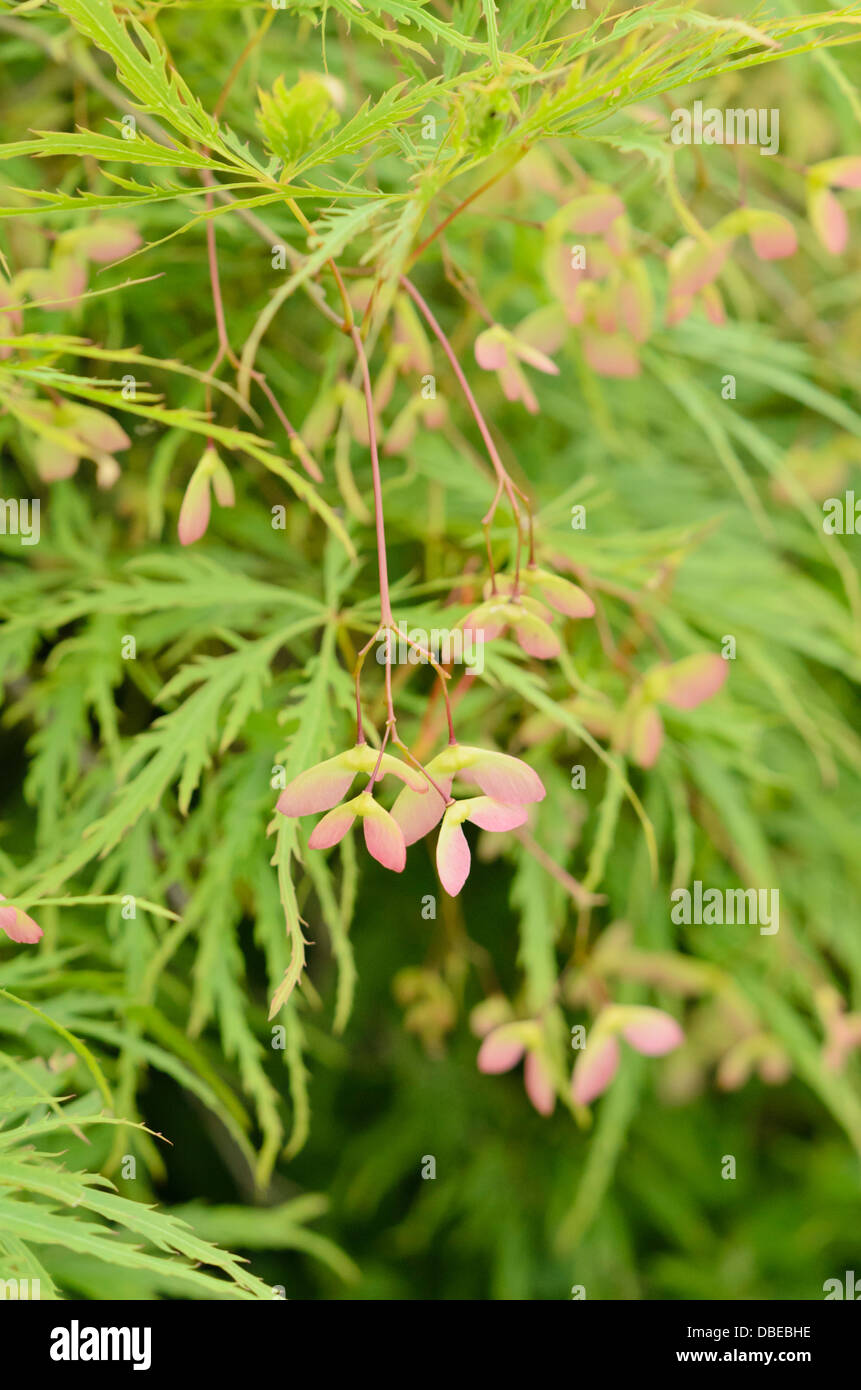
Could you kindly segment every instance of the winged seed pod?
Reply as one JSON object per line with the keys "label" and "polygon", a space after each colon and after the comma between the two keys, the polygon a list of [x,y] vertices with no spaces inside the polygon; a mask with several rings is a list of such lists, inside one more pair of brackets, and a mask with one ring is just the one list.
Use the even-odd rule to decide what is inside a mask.
{"label": "winged seed pod", "polygon": [[624,216],[626,207],[616,193],[607,185],[591,183],[588,192],[566,203],[552,218],[553,231],[560,229],[567,234],[582,235],[602,235],[610,229],[617,218]]}
{"label": "winged seed pod", "polygon": [[474,347],[476,360],[483,369],[497,372],[506,399],[510,401],[521,400],[531,414],[538,412],[538,401],[518,363],[523,362],[546,374],[558,375],[559,369],[547,354],[529,342],[520,329],[510,332],[498,324],[479,334]]}
{"label": "winged seed pod", "polygon": [[142,238],[134,224],[117,220],[104,219],[61,233],[54,242],[48,266],[24,270],[14,279],[17,294],[26,294],[33,302],[49,301],[46,307],[69,308],[76,304],[88,287],[88,263],[110,264],[131,254],[142,245]]}
{"label": "winged seed pod", "polygon": [[459,625],[466,632],[474,634],[476,640],[484,642],[493,640],[509,629],[514,639],[524,652],[538,659],[545,660],[557,658],[561,653],[561,642],[549,623],[550,614],[544,606],[528,595],[521,594],[511,598],[500,596],[486,600],[462,619]]}
{"label": "winged seed pod", "polygon": [[826,250],[833,255],[843,254],[848,244],[849,234],[848,217],[842,205],[831,190],[835,187],[853,189],[861,188],[861,156],[837,158],[818,163],[810,168],[807,173],[806,190],[808,216],[815,233]]}
{"label": "winged seed pod", "polygon": [[362,820],[365,843],[370,854],[385,867],[395,872],[402,872],[406,862],[406,846],[400,828],[389,813],[376,802],[372,794],[367,791],[349,801],[330,810],[317,825],[309,838],[309,847],[313,849],[328,848],[338,843],[348,833],[357,817]]}
{"label": "winged seed pod", "polygon": [[571,1084],[572,1098],[577,1105],[588,1105],[606,1090],[616,1073],[620,1059],[619,1036],[644,1056],[663,1056],[677,1048],[684,1040],[682,1029],[673,1017],[660,1009],[644,1006],[610,1005],[599,1013],[574,1067]]}
{"label": "winged seed pod", "polygon": [[[312,849],[328,848],[340,841],[358,817],[362,819],[367,848],[384,866],[399,872],[404,868],[406,848],[443,821],[437,853],[437,863],[443,887],[452,895],[458,894],[470,870],[470,853],[461,825],[466,819],[487,830],[507,830],[522,824],[526,818],[525,805],[543,798],[545,791],[540,779],[527,764],[508,754],[455,744],[448,746],[421,770],[360,743],[298,775],[280,795],[275,809],[292,818],[326,811],[308,841]],[[389,814],[378,805],[369,790],[341,805],[357,774],[363,773],[378,782],[389,772],[406,784]],[[484,795],[456,801],[450,797],[454,777],[477,786]]]}
{"label": "winged seed pod", "polygon": [[[469,784],[477,785],[486,797],[509,806],[521,806],[542,800],[545,795],[544,785],[533,769],[516,757],[496,751],[455,744],[446,748],[425,765],[426,771],[446,798],[450,798],[455,777]],[[432,785],[425,793],[418,794],[409,784],[399,795],[391,812],[403,831],[406,844],[410,845],[430,832],[441,821],[447,804]]]}
{"label": "winged seed pod", "polygon": [[[577,585],[549,571],[532,564],[521,570],[519,583],[531,591],[537,591],[537,597],[559,613],[573,619],[589,618],[595,615],[595,604],[586,592]],[[497,574],[494,581],[498,592],[514,594],[518,586],[512,574]]]}
{"label": "winged seed pod", "polygon": [[716,694],[722,687],[728,676],[728,663],[716,653],[703,653],[693,655],[671,664],[654,668],[645,678],[639,689],[632,697],[627,715],[622,724],[619,739],[620,751],[627,751],[638,766],[648,769],[654,765],[662,747],[664,732],[663,721],[655,705],[662,703],[684,710],[693,709]]}
{"label": "winged seed pod", "polygon": [[108,264],[130,255],[142,245],[142,237],[133,223],[104,219],[61,234],[57,241],[57,254],[64,256],[69,256],[101,264]]}
{"label": "winged seed pod", "polygon": [[822,1020],[825,1032],[825,1045],[822,1055],[824,1067],[831,1072],[838,1072],[842,1070],[850,1054],[861,1045],[861,1014],[854,1012],[846,1012],[846,1002],[831,985],[818,988],[814,997],[817,1010]]}
{"label": "winged seed pod", "polygon": [[[19,944],[35,944],[43,935],[43,930],[32,918],[21,909],[13,906],[0,907],[0,930],[12,941]],[[0,893],[0,903],[6,902],[4,896]]]}
{"label": "winged seed pod", "polygon": [[791,1076],[791,1066],[784,1048],[775,1038],[765,1032],[755,1032],[729,1047],[721,1059],[716,1072],[716,1081],[719,1088],[726,1091],[735,1091],[743,1087],[754,1073],[767,1085],[781,1085]]}
{"label": "winged seed pod", "polygon": [[[23,317],[17,294],[11,285],[0,272],[0,338],[18,337],[22,329]],[[0,360],[7,358],[15,351],[13,344],[0,342]]]}
{"label": "winged seed pod", "polygon": [[32,449],[34,463],[41,479],[50,482],[71,477],[76,473],[82,457],[91,459],[97,464],[97,481],[101,487],[111,486],[120,475],[120,467],[113,454],[130,447],[131,441],[117,421],[103,411],[68,400],[52,401],[35,401],[28,401],[22,409],[22,419],[34,428],[36,436]]}
{"label": "winged seed pod", "polygon": [[445,809],[437,843],[436,864],[442,886],[450,896],[457,896],[468,877],[471,865],[471,854],[462,826],[466,819],[484,830],[502,832],[514,829],[525,823],[528,814],[523,804],[505,804],[487,796],[452,801]]}
{"label": "winged seed pod", "polygon": [[212,445],[206,448],[188,483],[181,507],[178,524],[178,535],[181,545],[187,546],[199,540],[207,531],[211,512],[211,491],[215,492],[217,503],[223,507],[233,507],[235,503],[234,487],[229,471]]}
{"label": "winged seed pod", "polygon": [[572,619],[580,619],[594,616],[595,606],[591,598],[577,585],[549,571],[540,568],[533,563],[525,567],[518,577],[505,573],[496,575],[485,587],[485,599],[457,624],[466,632],[474,633],[481,641],[491,641],[509,629],[518,645],[529,655],[544,660],[558,658],[562,649],[560,639],[550,624],[551,614],[545,604],[562,615]]}
{"label": "winged seed pod", "polygon": [[648,697],[681,709],[692,709],[713,696],[722,688],[728,673],[728,663],[716,653],[703,653],[690,656],[671,664],[654,668],[647,676],[644,685],[644,692]]}
{"label": "winged seed pod", "polygon": [[286,816],[297,817],[329,810],[343,799],[359,772],[370,776],[377,770],[375,779],[378,783],[388,773],[398,777],[417,795],[426,796],[429,783],[418,771],[388,753],[380,755],[378,751],[363,743],[327,759],[297,776],[282,792],[275,808]]}
{"label": "winged seed pod", "polygon": [[544,1116],[552,1115],[556,1102],[556,1092],[546,1057],[544,1031],[539,1021],[530,1019],[521,1021],[503,1023],[486,1034],[477,1058],[478,1070],[485,1074],[497,1075],[511,1070],[524,1059],[524,1087],[529,1100],[538,1113]]}
{"label": "winged seed pod", "polygon": [[344,804],[340,804],[358,774],[363,773],[378,782],[388,773],[400,778],[414,795],[426,799],[432,794],[427,780],[421,772],[387,753],[380,753],[363,742],[301,773],[281,794],[275,808],[285,816],[298,817],[323,811],[327,812],[311,834],[308,845],[313,849],[330,848],[348,833],[357,817],[362,819],[366,846],[373,857],[386,867],[400,873],[405,865],[406,845],[401,828],[392,815],[379,806],[369,789]]}

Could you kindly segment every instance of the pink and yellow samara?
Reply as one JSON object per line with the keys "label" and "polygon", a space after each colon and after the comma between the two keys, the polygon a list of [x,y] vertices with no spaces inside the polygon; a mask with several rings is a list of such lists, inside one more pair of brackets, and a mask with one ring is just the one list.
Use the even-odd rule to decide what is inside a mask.
{"label": "pink and yellow samara", "polygon": [[[546,792],[538,775],[525,763],[509,754],[452,742],[422,768],[360,743],[303,772],[281,793],[276,810],[292,818],[325,811],[309,838],[309,848],[322,849],[338,843],[361,818],[367,851],[385,867],[399,873],[405,868],[407,847],[441,824],[436,857],[440,880],[450,896],[459,893],[470,871],[471,855],[462,826],[466,820],[488,831],[508,831],[526,822],[528,804],[541,800]],[[389,773],[406,784],[389,812],[375,798],[373,786]],[[451,790],[456,779],[482,794],[455,800]],[[367,775],[368,785],[356,797],[343,801],[358,774]]]}

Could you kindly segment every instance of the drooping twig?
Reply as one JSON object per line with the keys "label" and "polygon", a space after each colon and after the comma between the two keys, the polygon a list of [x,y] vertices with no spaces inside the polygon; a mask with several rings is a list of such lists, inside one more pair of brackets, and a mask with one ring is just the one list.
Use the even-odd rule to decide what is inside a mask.
{"label": "drooping twig", "polygon": [[[518,544],[516,570],[516,582],[519,577],[520,553],[522,542],[521,516],[517,498],[520,498],[527,510],[529,520],[530,558],[533,553],[532,528],[532,514],[528,498],[512,480],[501,458],[460,363],[446,335],[429,306],[420,293],[406,276],[400,276],[400,284],[416,305],[440,343],[459,382],[482,437],[497,479],[496,490],[490,507],[482,520],[486,536],[503,495],[507,496],[513,511],[518,534]],[[493,570],[492,558],[488,542],[488,552]]]}

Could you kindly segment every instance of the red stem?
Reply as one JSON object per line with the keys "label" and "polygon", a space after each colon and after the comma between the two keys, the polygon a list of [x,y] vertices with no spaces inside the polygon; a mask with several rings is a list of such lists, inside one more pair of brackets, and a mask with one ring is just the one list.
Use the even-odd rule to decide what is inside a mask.
{"label": "red stem", "polygon": [[363,382],[367,413],[372,467],[381,610],[381,623],[386,626],[394,626],[389,594],[383,508],[382,504],[381,481],[377,443],[373,396],[367,357],[358,328],[354,325],[350,331],[362,371]]}
{"label": "red stem", "polygon": [[498,484],[491,508],[483,519],[483,524],[490,524],[503,492],[509,497],[520,532],[519,511],[515,498],[515,492],[526,502],[524,495],[512,481],[501,459],[483,416],[455,353],[448,339],[429,306],[416,288],[405,276],[401,276],[399,282],[420,310],[442,347],[460,384],[481,434],[498,480]]}
{"label": "red stem", "polygon": [[[208,217],[206,224],[206,235],[211,286],[218,336],[219,347],[222,353],[228,353],[230,348],[222,299],[217,257],[214,220]],[[209,189],[205,196],[207,211],[211,211],[213,206],[213,194]]]}

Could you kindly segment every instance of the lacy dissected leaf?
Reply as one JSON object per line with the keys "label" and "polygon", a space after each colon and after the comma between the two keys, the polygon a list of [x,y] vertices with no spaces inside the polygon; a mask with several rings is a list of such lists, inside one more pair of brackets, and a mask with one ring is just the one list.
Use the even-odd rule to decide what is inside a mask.
{"label": "lacy dissected leaf", "polygon": [[117,17],[109,0],[58,0],[58,8],[74,23],[76,30],[113,59],[120,80],[140,105],[171,127],[211,148],[222,148],[222,153],[229,154],[220,139],[217,121],[210,116],[179,74],[171,67],[168,57],[144,25],[131,18],[126,25]]}

